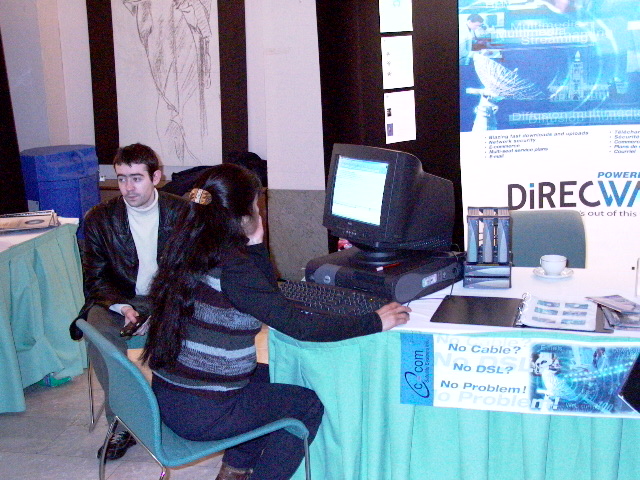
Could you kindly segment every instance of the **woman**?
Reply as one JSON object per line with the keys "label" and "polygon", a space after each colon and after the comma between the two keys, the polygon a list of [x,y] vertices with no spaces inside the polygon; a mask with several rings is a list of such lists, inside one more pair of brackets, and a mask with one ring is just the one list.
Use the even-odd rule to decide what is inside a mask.
{"label": "woman", "polygon": [[[315,393],[307,388],[291,385],[269,383],[268,366],[256,362],[254,339],[263,322],[297,339],[312,341],[333,341],[382,331],[407,322],[410,308],[392,302],[376,312],[349,319],[318,315],[308,316],[289,303],[279,291],[263,240],[264,233],[257,203],[261,187],[258,178],[245,168],[231,164],[221,164],[204,172],[191,192],[189,206],[175,226],[175,232],[169,241],[151,289],[153,308],[146,347],[143,356],[153,370],[153,388],[158,400],[163,421],[180,436],[193,440],[213,440],[238,434],[284,417],[301,419],[310,432],[310,441],[314,438],[322,418],[323,406]],[[229,449],[225,452],[218,480],[244,479],[289,479],[304,456],[302,440],[284,431],[279,431]]]}

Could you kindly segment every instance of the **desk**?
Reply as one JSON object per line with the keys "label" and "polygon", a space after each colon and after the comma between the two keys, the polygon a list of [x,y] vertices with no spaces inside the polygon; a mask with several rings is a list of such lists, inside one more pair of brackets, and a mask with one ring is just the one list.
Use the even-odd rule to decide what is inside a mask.
{"label": "desk", "polygon": [[[273,381],[304,385],[316,391],[325,405],[325,416],[317,437],[310,448],[313,477],[327,480],[637,480],[640,469],[640,421],[634,419],[602,418],[513,413],[406,405],[400,404],[400,336],[403,331],[454,333],[486,333],[500,331],[489,327],[462,325],[430,324],[429,319],[448,289],[411,304],[413,311],[409,325],[388,332],[332,343],[299,342],[273,330],[269,336],[269,354]],[[534,277],[529,268],[514,269],[512,289],[495,291],[465,289],[459,284],[453,288],[453,294],[474,295],[520,296],[526,289],[539,296],[552,298],[567,294],[578,295],[603,295],[617,293],[633,299],[633,272],[602,277],[586,270],[577,270],[573,278],[555,282]],[[522,328],[521,333],[555,338],[559,335],[591,336],[596,334],[562,334]],[[632,334],[617,332],[613,335],[600,336],[602,341],[619,341]],[[303,479],[302,471],[298,471],[294,479]]]}
{"label": "desk", "polygon": [[23,388],[40,380],[49,373],[55,372],[58,378],[82,374],[85,361],[84,343],[71,340],[67,329],[83,304],[82,275],[76,236],[77,225],[69,223],[43,232],[31,233],[11,233],[0,235],[0,342],[0,413],[24,411],[26,407],[23,392]]}

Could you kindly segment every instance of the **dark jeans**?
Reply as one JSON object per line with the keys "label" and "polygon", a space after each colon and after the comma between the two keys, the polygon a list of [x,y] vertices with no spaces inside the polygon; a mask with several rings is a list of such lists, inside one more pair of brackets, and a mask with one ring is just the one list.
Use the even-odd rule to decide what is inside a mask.
{"label": "dark jeans", "polygon": [[[269,383],[268,365],[258,364],[250,383],[232,398],[221,400],[176,391],[165,387],[158,382],[153,382],[153,388],[159,403],[162,419],[175,433],[187,439],[201,441],[222,439],[252,430],[270,422],[287,417],[295,418],[303,422],[309,431],[309,443],[313,440],[321,423],[324,407],[314,391],[295,385]],[[285,430],[280,430],[226,450],[223,460],[234,468],[253,468],[252,480],[289,480],[300,464],[304,456],[303,441]]]}
{"label": "dark jeans", "polygon": [[[100,306],[96,305],[89,310],[87,317],[87,322],[95,328],[120,351],[126,356],[127,354],[127,345],[125,339],[118,334],[124,325],[124,316]],[[108,394],[109,384],[106,366],[101,356],[89,341],[88,346],[88,353],[91,364],[98,380],[103,388],[105,396],[105,413],[108,423],[111,424],[115,417],[108,403]],[[147,312],[147,301],[145,297],[137,297],[130,302],[139,313]]]}

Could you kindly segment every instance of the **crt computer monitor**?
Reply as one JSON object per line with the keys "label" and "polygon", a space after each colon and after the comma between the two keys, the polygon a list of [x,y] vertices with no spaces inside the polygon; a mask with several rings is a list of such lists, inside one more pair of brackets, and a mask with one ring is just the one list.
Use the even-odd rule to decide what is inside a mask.
{"label": "crt computer monitor", "polygon": [[416,251],[448,251],[451,247],[455,209],[453,187],[450,181],[424,172],[420,160],[410,153],[375,147],[343,144],[335,144],[333,148],[324,210],[323,225],[335,236],[347,239],[361,250],[360,260],[366,263],[391,263]]}

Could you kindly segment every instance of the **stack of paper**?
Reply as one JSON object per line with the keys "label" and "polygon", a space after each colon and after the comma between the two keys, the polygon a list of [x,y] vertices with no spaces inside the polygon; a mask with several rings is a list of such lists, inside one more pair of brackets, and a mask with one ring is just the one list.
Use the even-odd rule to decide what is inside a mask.
{"label": "stack of paper", "polygon": [[603,312],[605,319],[605,323],[612,329],[640,329],[640,305],[619,295],[611,295],[602,297],[587,297],[591,300],[599,304]]}

